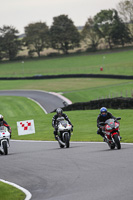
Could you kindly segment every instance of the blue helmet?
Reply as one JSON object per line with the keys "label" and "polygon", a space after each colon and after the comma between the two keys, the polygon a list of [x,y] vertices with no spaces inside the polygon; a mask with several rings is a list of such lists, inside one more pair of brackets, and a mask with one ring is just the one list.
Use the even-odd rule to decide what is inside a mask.
{"label": "blue helmet", "polygon": [[101,115],[104,117],[107,115],[107,108],[106,107],[102,107],[100,110]]}

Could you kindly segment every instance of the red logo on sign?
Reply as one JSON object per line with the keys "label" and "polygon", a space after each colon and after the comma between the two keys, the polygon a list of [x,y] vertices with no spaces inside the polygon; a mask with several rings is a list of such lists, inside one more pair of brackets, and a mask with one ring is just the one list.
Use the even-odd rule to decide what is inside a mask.
{"label": "red logo on sign", "polygon": [[31,122],[25,122],[28,124],[22,124],[24,123],[20,122],[21,127],[24,127],[24,130],[28,130],[28,126],[29,128],[31,126]]}

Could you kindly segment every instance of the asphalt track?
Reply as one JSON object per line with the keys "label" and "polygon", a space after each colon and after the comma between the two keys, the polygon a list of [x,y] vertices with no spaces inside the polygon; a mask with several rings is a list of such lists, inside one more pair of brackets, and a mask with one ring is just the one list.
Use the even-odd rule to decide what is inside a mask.
{"label": "asphalt track", "polygon": [[[9,155],[5,156],[0,156],[0,178],[17,184],[26,189],[32,194],[32,200],[104,200],[133,200],[133,157],[132,155],[133,149],[133,144],[122,144],[122,150],[109,150],[107,144],[103,143],[71,143],[70,149],[60,149],[57,142],[14,141],[11,141],[11,146],[9,150]],[[44,92],[33,93],[36,91],[25,91],[17,94],[7,91],[0,91],[0,95],[17,96],[27,96],[39,102],[49,112],[54,108],[50,105],[55,102],[54,95],[49,101],[49,96],[45,97],[41,95]],[[56,97],[59,104],[63,102],[60,98]],[[53,105],[61,108],[56,104]]]}
{"label": "asphalt track", "polygon": [[11,146],[9,150],[9,155],[5,156],[0,156],[0,178],[17,184],[25,188],[31,192],[32,196],[32,200],[103,200],[133,200],[133,158],[132,154],[133,150],[133,145],[122,144],[122,150],[109,150],[107,144],[103,143],[71,143],[70,149],[60,149],[57,142],[14,141],[11,141]]}
{"label": "asphalt track", "polygon": [[42,107],[43,108],[45,109],[46,113],[49,113],[53,111],[57,108],[60,107],[64,107],[64,100],[67,104],[67,99],[61,99],[64,97],[60,98],[60,97],[48,92],[41,91],[37,90],[11,90],[7,91],[9,90],[2,91],[1,89],[0,94],[0,96],[22,96],[30,98],[34,100],[39,103]]}

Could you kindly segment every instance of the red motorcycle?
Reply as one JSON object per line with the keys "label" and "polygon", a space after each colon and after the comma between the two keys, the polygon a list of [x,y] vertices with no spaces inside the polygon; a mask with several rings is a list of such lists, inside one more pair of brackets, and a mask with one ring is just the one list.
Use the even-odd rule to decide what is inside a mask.
{"label": "red motorcycle", "polygon": [[111,149],[115,149],[113,148],[117,147],[117,149],[121,149],[120,138],[121,140],[119,129],[119,125],[120,125],[118,121],[116,121],[121,119],[122,118],[118,118],[114,119],[109,119],[104,122],[101,122],[99,123],[102,129],[102,132],[106,135],[104,136],[105,138],[105,142],[107,142],[110,148]]}

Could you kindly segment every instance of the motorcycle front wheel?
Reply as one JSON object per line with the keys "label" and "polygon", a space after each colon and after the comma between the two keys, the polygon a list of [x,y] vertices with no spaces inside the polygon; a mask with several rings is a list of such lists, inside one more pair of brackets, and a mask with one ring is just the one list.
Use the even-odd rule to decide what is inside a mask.
{"label": "motorcycle front wheel", "polygon": [[65,138],[66,149],[67,148],[69,148],[70,144],[69,142],[70,140],[69,134],[65,134],[64,138]]}
{"label": "motorcycle front wheel", "polygon": [[6,140],[5,142],[4,140],[2,144],[3,146],[4,154],[7,155],[8,153],[8,149]]}
{"label": "motorcycle front wheel", "polygon": [[115,144],[114,143],[112,144],[108,144],[110,148],[110,149],[114,149],[115,148]]}
{"label": "motorcycle front wheel", "polygon": [[117,134],[113,136],[117,149],[121,149],[121,145]]}

